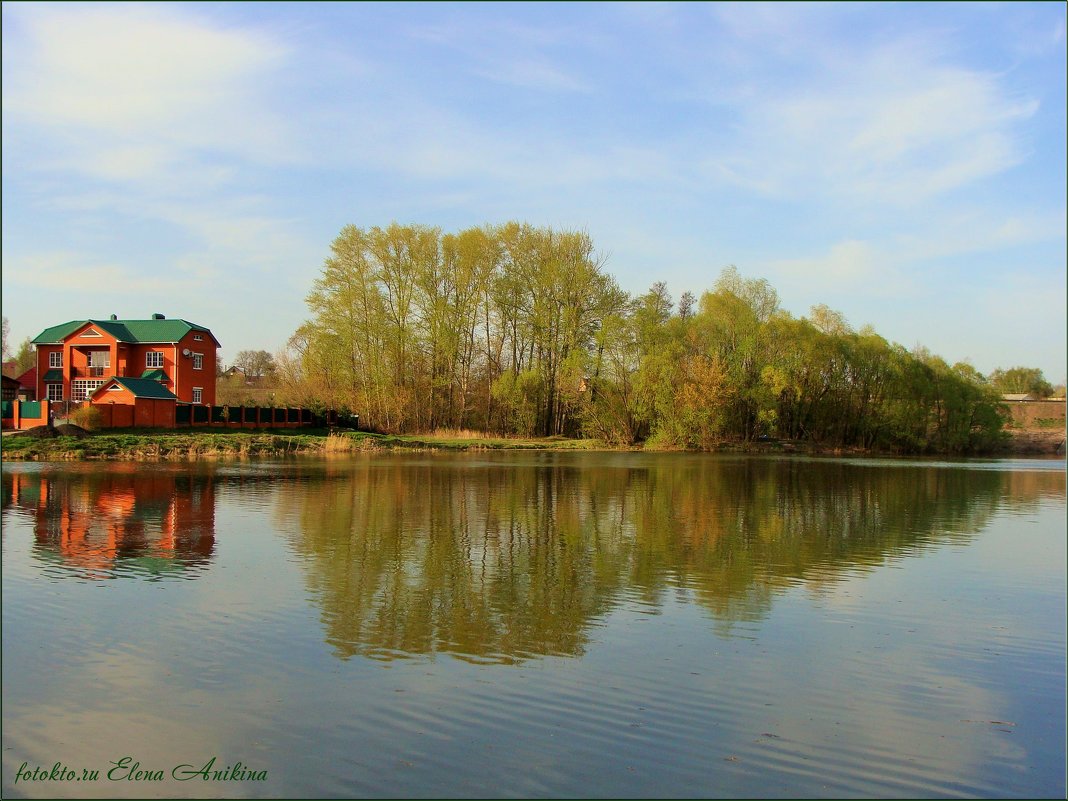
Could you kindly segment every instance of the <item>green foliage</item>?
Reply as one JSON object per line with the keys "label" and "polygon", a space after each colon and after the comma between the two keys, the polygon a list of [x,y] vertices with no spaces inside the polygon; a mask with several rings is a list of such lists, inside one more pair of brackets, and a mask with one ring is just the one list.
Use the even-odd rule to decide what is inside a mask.
{"label": "green foliage", "polygon": [[16,364],[16,376],[20,375],[33,367],[36,362],[36,352],[29,337],[26,337],[20,344],[14,356]]}
{"label": "green foliage", "polygon": [[541,376],[534,370],[525,370],[517,374],[506,372],[495,381],[492,388],[492,395],[507,418],[512,419],[515,431],[525,435],[533,435],[537,427],[538,413],[542,403],[541,398],[544,392]]}
{"label": "green foliage", "polygon": [[1030,368],[1017,366],[1007,370],[997,369],[992,372],[989,377],[989,383],[1001,394],[1020,394],[1027,393],[1032,395],[1037,399],[1049,397],[1054,394],[1054,387],[1046,380],[1042,371],[1038,368]]}
{"label": "green foliage", "polygon": [[546,435],[577,431],[579,411],[578,385],[594,337],[606,315],[623,307],[626,297],[602,271],[587,233],[557,231],[513,223],[443,235],[439,229],[393,224],[385,229],[346,227],[332,245],[333,252],[307,299],[313,317],[290,339],[296,358],[281,365],[282,381],[307,405],[309,387],[321,402],[331,406],[350,405],[374,426],[386,431],[431,430],[438,427],[475,427],[506,432],[536,432]]}
{"label": "green foliage", "polygon": [[866,328],[856,332],[841,313],[822,305],[814,306],[808,318],[795,319],[780,309],[778,295],[766,280],[745,278],[729,266],[699,301],[684,292],[677,312],[663,282],[630,299],[603,270],[588,234],[510,223],[445,234],[435,227],[391,225],[384,229],[344,227],[306,301],[313,316],[291,338],[289,351],[277,360],[280,391],[291,403],[353,409],[361,415],[361,423],[391,434],[459,428],[529,436],[582,435],[625,446],[646,441],[668,448],[708,448],[769,438],[897,452],[969,453],[998,445],[1005,422],[998,396],[1006,382],[1048,388],[1020,367],[987,380],[968,364],[950,365],[922,349],[911,353]]}
{"label": "green foliage", "polygon": [[99,428],[102,417],[102,415],[99,409],[88,404],[86,404],[73,411],[70,415],[70,419],[72,423],[88,430],[95,430]]}

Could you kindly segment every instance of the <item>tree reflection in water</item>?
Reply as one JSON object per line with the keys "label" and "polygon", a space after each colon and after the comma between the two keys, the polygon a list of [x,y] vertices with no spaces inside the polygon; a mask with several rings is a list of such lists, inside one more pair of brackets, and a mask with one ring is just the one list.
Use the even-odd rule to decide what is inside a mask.
{"label": "tree reflection in water", "polygon": [[82,465],[3,471],[3,506],[32,520],[35,556],[66,575],[91,578],[199,576],[216,554],[216,507],[240,507],[256,515],[273,508],[276,526],[297,556],[336,655],[390,659],[444,652],[474,662],[513,663],[543,655],[581,655],[598,620],[629,603],[655,614],[670,593],[707,609],[719,631],[766,617],[776,597],[793,584],[819,589],[941,542],[967,543],[996,511],[1031,511],[1043,497],[1065,497],[1063,470],[1006,470],[910,462],[756,458],[677,454],[461,455],[426,457],[377,455],[354,459],[231,465]]}
{"label": "tree reflection in water", "polygon": [[588,461],[564,455],[532,461],[371,458],[362,462],[332,464],[294,493],[279,492],[276,511],[293,522],[292,547],[300,555],[310,589],[320,604],[328,641],[343,659],[356,654],[385,660],[441,652],[472,661],[517,662],[536,655],[580,655],[592,624],[628,599],[657,608],[667,591],[683,594],[709,610],[720,628],[766,616],[778,591],[800,582],[814,588],[942,542],[966,542],[1002,504],[1034,503],[1043,493],[1064,493],[1064,473],[1009,473],[960,467],[675,455],[625,455]]}

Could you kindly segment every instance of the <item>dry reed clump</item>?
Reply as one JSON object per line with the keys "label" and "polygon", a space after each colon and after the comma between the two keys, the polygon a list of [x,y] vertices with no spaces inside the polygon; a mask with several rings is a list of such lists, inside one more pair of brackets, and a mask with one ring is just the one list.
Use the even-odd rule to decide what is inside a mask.
{"label": "dry reed clump", "polygon": [[85,431],[90,431],[99,429],[102,421],[102,413],[98,408],[86,405],[77,409],[70,413],[69,418],[75,425]]}
{"label": "dry reed clump", "polygon": [[322,451],[326,453],[336,453],[349,452],[354,449],[354,441],[350,438],[343,434],[336,434],[330,433],[325,439],[322,446]]}
{"label": "dry reed clump", "polygon": [[210,445],[194,442],[189,444],[187,451],[183,453],[175,450],[176,458],[183,459],[213,461],[216,461],[225,456],[228,455],[226,451],[214,445]]}
{"label": "dry reed clump", "polygon": [[492,435],[482,431],[471,430],[467,429],[457,429],[439,428],[431,432],[430,436],[437,439],[450,440],[474,440],[497,439],[502,438],[498,435]]}

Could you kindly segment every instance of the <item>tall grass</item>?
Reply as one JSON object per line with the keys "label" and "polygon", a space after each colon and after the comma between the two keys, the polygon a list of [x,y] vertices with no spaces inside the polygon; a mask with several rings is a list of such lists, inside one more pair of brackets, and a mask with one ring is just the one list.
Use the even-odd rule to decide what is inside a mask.
{"label": "tall grass", "polygon": [[486,432],[466,429],[437,428],[428,435],[434,439],[449,440],[475,440],[498,439],[506,439],[507,437],[497,434],[491,434]]}
{"label": "tall grass", "polygon": [[354,449],[355,443],[353,439],[343,434],[329,434],[322,443],[322,451],[325,453],[339,453],[350,452]]}

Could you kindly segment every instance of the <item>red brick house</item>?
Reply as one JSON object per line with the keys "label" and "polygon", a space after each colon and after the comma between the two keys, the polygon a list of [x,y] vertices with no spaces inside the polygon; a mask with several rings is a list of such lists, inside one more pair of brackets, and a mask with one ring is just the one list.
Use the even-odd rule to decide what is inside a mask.
{"label": "red brick house", "polygon": [[46,329],[33,340],[37,357],[37,399],[53,401],[84,401],[113,377],[155,380],[181,403],[214,405],[215,400],[218,341],[208,328],[180,319],[167,319],[161,314],[154,314],[150,320],[118,320],[114,314],[109,320],[90,320],[72,321]]}

